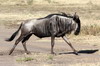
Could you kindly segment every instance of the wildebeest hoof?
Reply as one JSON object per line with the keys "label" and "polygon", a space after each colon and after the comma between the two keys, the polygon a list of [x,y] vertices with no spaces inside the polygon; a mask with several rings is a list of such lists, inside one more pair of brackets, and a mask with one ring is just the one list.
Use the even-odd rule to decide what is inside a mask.
{"label": "wildebeest hoof", "polygon": [[74,52],[75,55],[78,55],[78,52]]}
{"label": "wildebeest hoof", "polygon": [[26,54],[31,54],[31,52],[27,51]]}
{"label": "wildebeest hoof", "polygon": [[51,54],[56,55],[56,53],[55,52],[51,52]]}

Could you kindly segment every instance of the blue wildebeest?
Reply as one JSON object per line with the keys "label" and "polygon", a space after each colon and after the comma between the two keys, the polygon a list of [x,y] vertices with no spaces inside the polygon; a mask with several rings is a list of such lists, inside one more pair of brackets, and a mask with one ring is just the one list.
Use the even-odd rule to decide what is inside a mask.
{"label": "blue wildebeest", "polygon": [[32,35],[33,34],[40,38],[47,37],[51,37],[51,53],[54,54],[53,50],[55,37],[62,37],[65,42],[70,46],[76,55],[78,54],[77,52],[73,47],[69,41],[68,41],[66,36],[64,35],[66,34],[70,34],[73,30],[74,32],[74,34],[77,35],[80,33],[80,28],[81,28],[79,16],[75,14],[73,16],[69,16],[64,13],[60,14],[51,14],[43,18],[35,19],[25,20],[27,21],[22,22],[18,30],[14,33],[13,34],[11,37],[6,40],[7,41],[12,41],[21,29],[21,32],[20,37],[16,40],[14,45],[12,49],[10,51],[9,55],[12,53],[19,42],[22,41],[22,44],[24,48],[26,53],[28,54],[29,53],[26,47],[26,42]]}

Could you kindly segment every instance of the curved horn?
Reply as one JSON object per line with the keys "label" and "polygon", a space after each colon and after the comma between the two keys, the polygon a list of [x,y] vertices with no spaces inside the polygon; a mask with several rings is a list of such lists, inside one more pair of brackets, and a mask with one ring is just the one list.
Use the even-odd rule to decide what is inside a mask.
{"label": "curved horn", "polygon": [[76,16],[77,11],[76,13],[75,11],[74,16]]}

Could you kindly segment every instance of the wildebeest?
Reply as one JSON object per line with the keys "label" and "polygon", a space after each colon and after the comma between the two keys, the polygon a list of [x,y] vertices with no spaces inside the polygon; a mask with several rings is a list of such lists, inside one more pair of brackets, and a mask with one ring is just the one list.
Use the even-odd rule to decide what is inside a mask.
{"label": "wildebeest", "polygon": [[81,28],[79,16],[75,14],[73,15],[75,16],[68,16],[64,13],[62,14],[51,14],[43,18],[35,19],[25,20],[27,21],[22,22],[18,30],[14,33],[13,34],[11,37],[6,40],[7,41],[12,41],[21,29],[21,32],[20,37],[16,40],[14,45],[12,49],[10,51],[9,55],[12,53],[19,42],[22,41],[22,44],[24,48],[26,53],[28,54],[29,53],[26,47],[26,42],[32,35],[33,34],[38,37],[40,38],[47,37],[51,37],[51,53],[54,54],[53,50],[55,37],[62,37],[65,42],[70,46],[76,55],[78,54],[76,50],[75,50],[71,44],[67,39],[65,35],[66,34],[70,34],[73,30],[74,32],[74,34],[77,35],[80,33],[80,28]]}

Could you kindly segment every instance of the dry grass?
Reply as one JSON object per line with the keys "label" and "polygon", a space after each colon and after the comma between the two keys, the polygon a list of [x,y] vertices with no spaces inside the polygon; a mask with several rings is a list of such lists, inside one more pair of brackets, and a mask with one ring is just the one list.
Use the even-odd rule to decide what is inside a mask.
{"label": "dry grass", "polygon": [[50,54],[38,53],[33,53],[30,55],[24,55],[16,57],[16,61],[20,63],[25,62],[29,62],[30,61],[35,63],[35,62],[39,63],[43,63],[46,62],[44,63],[52,62],[55,56]]}
{"label": "dry grass", "polygon": [[100,35],[100,26],[96,24],[92,25],[90,25],[82,26],[81,33],[81,34],[88,35],[92,35],[97,36],[95,35]]}
{"label": "dry grass", "polygon": [[50,3],[59,4],[77,4],[75,3],[80,4],[81,1],[81,4],[87,4],[85,3],[92,4],[90,3],[97,4],[99,5],[100,3],[100,1],[96,0],[83,0],[85,1],[79,0],[74,0],[76,1],[70,0],[0,0],[0,4],[3,5],[32,5],[36,3],[37,5],[37,3],[40,4],[52,4]]}

